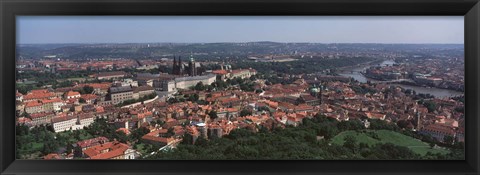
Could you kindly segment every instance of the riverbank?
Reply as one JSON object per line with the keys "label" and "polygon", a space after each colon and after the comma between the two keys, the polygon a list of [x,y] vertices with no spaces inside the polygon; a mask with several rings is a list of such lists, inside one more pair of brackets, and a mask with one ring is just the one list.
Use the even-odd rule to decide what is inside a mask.
{"label": "riverbank", "polygon": [[368,74],[364,73],[359,73],[364,76],[368,79],[373,80],[375,80],[371,82],[379,83],[394,84],[401,84],[405,85],[421,87],[428,88],[433,88],[449,90],[453,91],[462,92],[463,94],[463,91],[458,89],[441,87],[435,86],[421,85],[414,81],[415,80],[409,79],[390,80],[386,79],[379,79],[375,77],[369,76]]}
{"label": "riverbank", "polygon": [[[450,89],[439,88],[435,87],[423,87],[411,82],[407,81],[391,82],[393,81],[385,81],[373,79],[363,74],[362,71],[372,66],[375,66],[378,62],[373,61],[368,63],[361,66],[350,66],[349,65],[350,69],[344,68],[339,75],[352,78],[362,83],[366,83],[369,81],[373,83],[384,83],[399,86],[406,89],[412,89],[418,93],[435,95],[433,96],[440,98],[447,97],[451,97],[455,96],[464,95],[464,92]],[[395,62],[391,60],[383,60],[380,65],[394,64]]]}
{"label": "riverbank", "polygon": [[355,70],[357,68],[363,68],[367,66],[368,67],[370,67],[377,64],[382,63],[386,60],[384,59],[377,59],[379,60],[371,61],[355,65],[342,67],[338,68],[338,71],[341,72]]}

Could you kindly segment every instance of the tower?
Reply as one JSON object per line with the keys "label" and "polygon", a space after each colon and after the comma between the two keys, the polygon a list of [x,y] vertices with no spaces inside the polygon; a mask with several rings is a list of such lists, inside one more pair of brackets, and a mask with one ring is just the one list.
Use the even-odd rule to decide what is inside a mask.
{"label": "tower", "polygon": [[183,67],[180,55],[179,57],[177,69],[178,73],[177,71],[177,75],[183,75]]}
{"label": "tower", "polygon": [[195,76],[197,75],[197,71],[194,58],[193,59],[193,55],[190,55],[189,68],[189,75],[191,76]]}
{"label": "tower", "polygon": [[177,75],[178,74],[177,71],[177,66],[178,68],[176,60],[175,55],[173,57],[173,65],[172,74]]}
{"label": "tower", "polygon": [[318,94],[317,98],[319,98],[320,102],[321,105],[323,103],[323,99],[321,98],[323,98],[322,94],[324,89],[324,86],[322,81],[320,81],[319,88],[320,86],[320,90]]}
{"label": "tower", "polygon": [[422,124],[422,119],[420,114],[417,110],[416,114],[417,122],[417,128],[415,129],[419,130],[423,127]]}

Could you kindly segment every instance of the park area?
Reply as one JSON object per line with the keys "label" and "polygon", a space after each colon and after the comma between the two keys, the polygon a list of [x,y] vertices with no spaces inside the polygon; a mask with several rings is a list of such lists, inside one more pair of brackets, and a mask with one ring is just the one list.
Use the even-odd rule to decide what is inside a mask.
{"label": "park area", "polygon": [[427,154],[427,152],[444,154],[448,154],[449,152],[447,149],[436,146],[432,148],[429,144],[414,138],[397,132],[385,130],[368,130],[364,131],[346,131],[339,134],[332,139],[331,143],[339,145],[343,145],[345,137],[349,135],[354,137],[360,143],[365,143],[371,146],[380,143],[391,143],[396,145],[401,146],[407,147],[417,154],[423,155]]}

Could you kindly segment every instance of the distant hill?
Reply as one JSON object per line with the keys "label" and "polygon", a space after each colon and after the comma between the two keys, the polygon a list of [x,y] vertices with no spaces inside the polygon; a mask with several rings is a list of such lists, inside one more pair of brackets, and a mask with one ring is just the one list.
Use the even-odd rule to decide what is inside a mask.
{"label": "distant hill", "polygon": [[186,57],[193,53],[196,58],[213,57],[241,57],[245,58],[247,55],[258,54],[291,54],[295,52],[314,53],[329,51],[370,51],[374,50],[381,51],[404,51],[413,50],[421,48],[430,49],[463,49],[463,44],[359,44],[355,43],[343,44],[302,43],[282,43],[265,41],[259,42],[233,43],[133,43],[111,44],[23,44],[17,45],[17,57],[30,58],[42,58],[48,55],[56,55],[61,58],[76,59],[101,58],[132,58],[136,59],[153,58],[158,58],[175,55]]}

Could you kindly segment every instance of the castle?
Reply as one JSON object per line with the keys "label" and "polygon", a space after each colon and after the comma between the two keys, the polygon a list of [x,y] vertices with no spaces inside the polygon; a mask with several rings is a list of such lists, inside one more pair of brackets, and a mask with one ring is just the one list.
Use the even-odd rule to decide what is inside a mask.
{"label": "castle", "polygon": [[190,76],[196,76],[200,74],[198,71],[198,67],[200,67],[201,66],[197,63],[195,61],[192,55],[191,54],[190,59],[187,65],[183,64],[181,59],[179,55],[178,60],[177,62],[175,55],[174,57],[173,66],[173,70],[172,74],[177,75],[183,75],[187,74]]}

